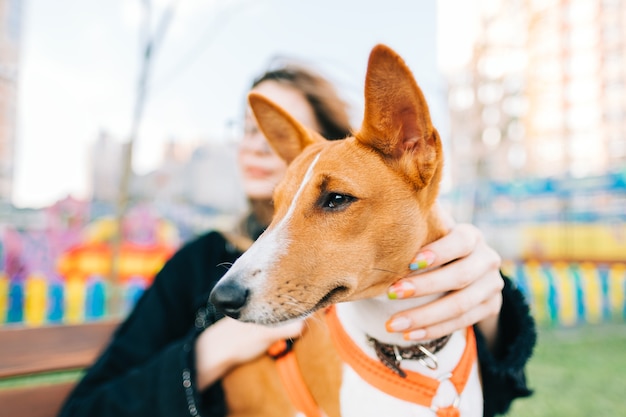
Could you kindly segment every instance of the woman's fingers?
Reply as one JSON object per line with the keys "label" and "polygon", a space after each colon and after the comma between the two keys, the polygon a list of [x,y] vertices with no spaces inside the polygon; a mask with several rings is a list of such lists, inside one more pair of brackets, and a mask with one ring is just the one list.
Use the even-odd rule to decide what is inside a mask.
{"label": "woman's fingers", "polygon": [[396,314],[392,319],[408,320],[409,326],[402,332],[407,340],[420,340],[440,337],[454,331],[477,323],[499,313],[502,301],[501,293],[503,282],[498,273],[497,277],[480,280],[462,290],[450,292],[439,299],[419,307]]}
{"label": "woman's fingers", "polygon": [[[450,260],[441,267],[409,275],[390,286],[388,293],[389,298],[396,299],[443,293],[464,288],[490,272],[499,271],[501,260],[498,253],[482,242],[477,247],[452,262]],[[461,248],[462,244],[456,247]]]}
{"label": "woman's fingers", "polygon": [[267,326],[250,323],[245,323],[233,320],[233,327],[241,327],[236,331],[241,332],[242,340],[246,340],[251,343],[254,343],[262,347],[266,347],[278,340],[298,337],[301,333],[303,329],[304,323],[302,320],[292,321],[286,324],[271,327]]}
{"label": "woman's fingers", "polygon": [[468,255],[475,249],[479,241],[483,239],[481,232],[474,226],[470,224],[459,224],[451,229],[449,233],[441,238],[423,247],[419,253],[428,252],[435,254],[435,260],[430,266],[439,266]]}
{"label": "woman's fingers", "polygon": [[[498,254],[486,244],[480,231],[472,225],[463,224],[454,226],[446,236],[426,246],[421,250],[411,268],[418,270],[389,287],[388,296],[392,299],[415,297],[437,294],[446,294],[440,298],[427,304],[394,315],[388,322],[389,331],[402,331],[407,339],[415,340],[435,338],[476,323],[498,314],[502,303],[501,293],[504,283],[499,271],[501,260]],[[395,326],[398,322],[403,326]]]}
{"label": "woman's fingers", "polygon": [[[449,233],[436,241],[429,244],[423,247],[409,264],[409,269],[413,271],[422,271],[426,269],[441,266],[458,259],[463,258],[474,252],[484,241],[481,233],[475,226],[468,224],[461,224],[452,228]],[[497,253],[493,252],[492,259],[497,259],[499,261]],[[484,245],[486,248],[490,249],[488,246]]]}
{"label": "woman's fingers", "polygon": [[303,330],[304,324],[304,320],[298,320],[296,321],[292,321],[286,324],[276,327],[269,328],[268,331],[269,332],[268,336],[274,341],[282,339],[291,339],[299,337]]}
{"label": "woman's fingers", "polygon": [[266,352],[273,342],[283,339],[298,337],[303,329],[304,321],[296,321],[277,327],[267,327],[255,324],[240,322],[229,317],[225,317],[203,331],[196,340],[195,348],[196,356],[197,382],[199,387],[203,389],[211,385],[236,365],[247,362]]}

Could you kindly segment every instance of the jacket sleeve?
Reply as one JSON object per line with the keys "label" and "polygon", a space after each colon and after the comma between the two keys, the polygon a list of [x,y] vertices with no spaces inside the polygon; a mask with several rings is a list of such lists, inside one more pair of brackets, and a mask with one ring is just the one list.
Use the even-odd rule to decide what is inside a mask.
{"label": "jacket sleeve", "polygon": [[198,257],[193,246],[180,250],[157,275],[152,285],[147,289],[123,324],[117,329],[110,344],[69,396],[60,413],[60,417],[81,416],[101,417],[148,416],[175,416],[223,415],[223,395],[219,382],[201,394],[195,390],[194,349],[195,339],[201,330],[193,325],[198,303],[197,287],[192,277],[201,276],[202,266],[198,265]]}
{"label": "jacket sleeve", "polygon": [[499,319],[498,338],[498,344],[495,353],[489,350],[483,336],[475,325],[484,397],[484,416],[489,417],[507,412],[513,400],[517,398],[530,396],[532,392],[527,385],[525,373],[525,367],[532,354],[536,341],[536,328],[528,306],[523,295],[507,277],[503,276],[505,284],[502,292],[503,301]]}

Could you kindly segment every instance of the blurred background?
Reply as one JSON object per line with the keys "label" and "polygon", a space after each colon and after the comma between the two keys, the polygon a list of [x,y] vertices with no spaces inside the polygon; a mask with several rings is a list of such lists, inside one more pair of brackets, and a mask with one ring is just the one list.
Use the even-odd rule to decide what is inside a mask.
{"label": "blurred background", "polygon": [[503,269],[525,293],[540,328],[539,346],[529,371],[530,385],[538,391],[534,398],[515,403],[513,415],[626,415],[614,370],[626,366],[626,301],[626,0],[399,0],[375,1],[199,0],[0,0],[0,329],[77,324],[124,316],[171,253],[182,243],[208,228],[230,229],[246,209],[234,160],[245,94],[253,78],[279,57],[291,57],[316,66],[335,83],[352,107],[355,127],[360,123],[364,74],[369,50],[377,43],[386,43],[406,59],[425,93],[446,148],[446,172],[441,200],[458,221],[475,223],[504,258]]}

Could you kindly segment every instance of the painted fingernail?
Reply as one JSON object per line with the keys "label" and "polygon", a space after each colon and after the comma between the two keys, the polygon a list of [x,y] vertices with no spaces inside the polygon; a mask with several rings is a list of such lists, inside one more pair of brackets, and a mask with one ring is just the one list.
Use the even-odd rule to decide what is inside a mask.
{"label": "painted fingernail", "polygon": [[417,329],[419,330],[414,330],[403,334],[404,339],[408,341],[415,341],[422,340],[424,339],[426,335],[426,331],[421,329]]}
{"label": "painted fingernail", "polygon": [[391,332],[395,332],[405,330],[409,328],[411,324],[411,322],[408,318],[404,317],[396,317],[386,323],[386,327],[387,331]]}
{"label": "painted fingernail", "polygon": [[387,294],[389,299],[401,299],[406,298],[412,296],[415,292],[415,288],[410,282],[406,281],[399,281],[390,286]]}
{"label": "painted fingernail", "polygon": [[409,267],[410,270],[414,271],[425,268],[433,264],[435,260],[435,255],[431,250],[426,250],[417,254],[410,264]]}

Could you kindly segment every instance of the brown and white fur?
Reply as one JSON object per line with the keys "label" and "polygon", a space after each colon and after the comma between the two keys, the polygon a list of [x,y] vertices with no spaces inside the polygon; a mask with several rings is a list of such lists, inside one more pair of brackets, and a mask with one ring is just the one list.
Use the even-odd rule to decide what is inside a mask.
{"label": "brown and white fur", "polygon": [[[399,334],[386,332],[385,322],[395,313],[427,302],[435,298],[388,300],[385,294],[388,286],[408,273],[408,265],[419,248],[443,235],[445,230],[435,208],[442,171],[443,157],[439,135],[432,124],[424,96],[403,60],[387,46],[379,45],[371,51],[365,83],[365,112],[362,127],[353,136],[340,141],[327,141],[301,125],[284,110],[258,94],[250,93],[249,102],[260,128],[272,146],[289,165],[286,176],[274,191],[275,215],[267,230],[232,266],[212,292],[211,301],[228,315],[243,321],[270,325],[307,317],[307,329],[294,346],[303,376],[314,398],[328,416],[433,416],[429,408],[406,402],[383,393],[364,382],[349,366],[341,363],[328,337],[328,331],[319,312],[335,303],[339,320],[352,339],[372,358],[377,357],[364,336],[369,335],[385,343],[403,346],[412,345]],[[271,359],[264,357],[231,372],[223,381],[231,416],[296,416],[297,412],[286,397]],[[446,346],[437,355],[439,367],[435,372],[416,361],[404,360],[401,367],[437,378],[454,369],[465,346],[465,333],[456,331]],[[482,416],[482,391],[475,363],[459,405],[462,416]],[[446,407],[455,399],[455,390],[449,382],[442,384],[434,400],[435,405]]]}

